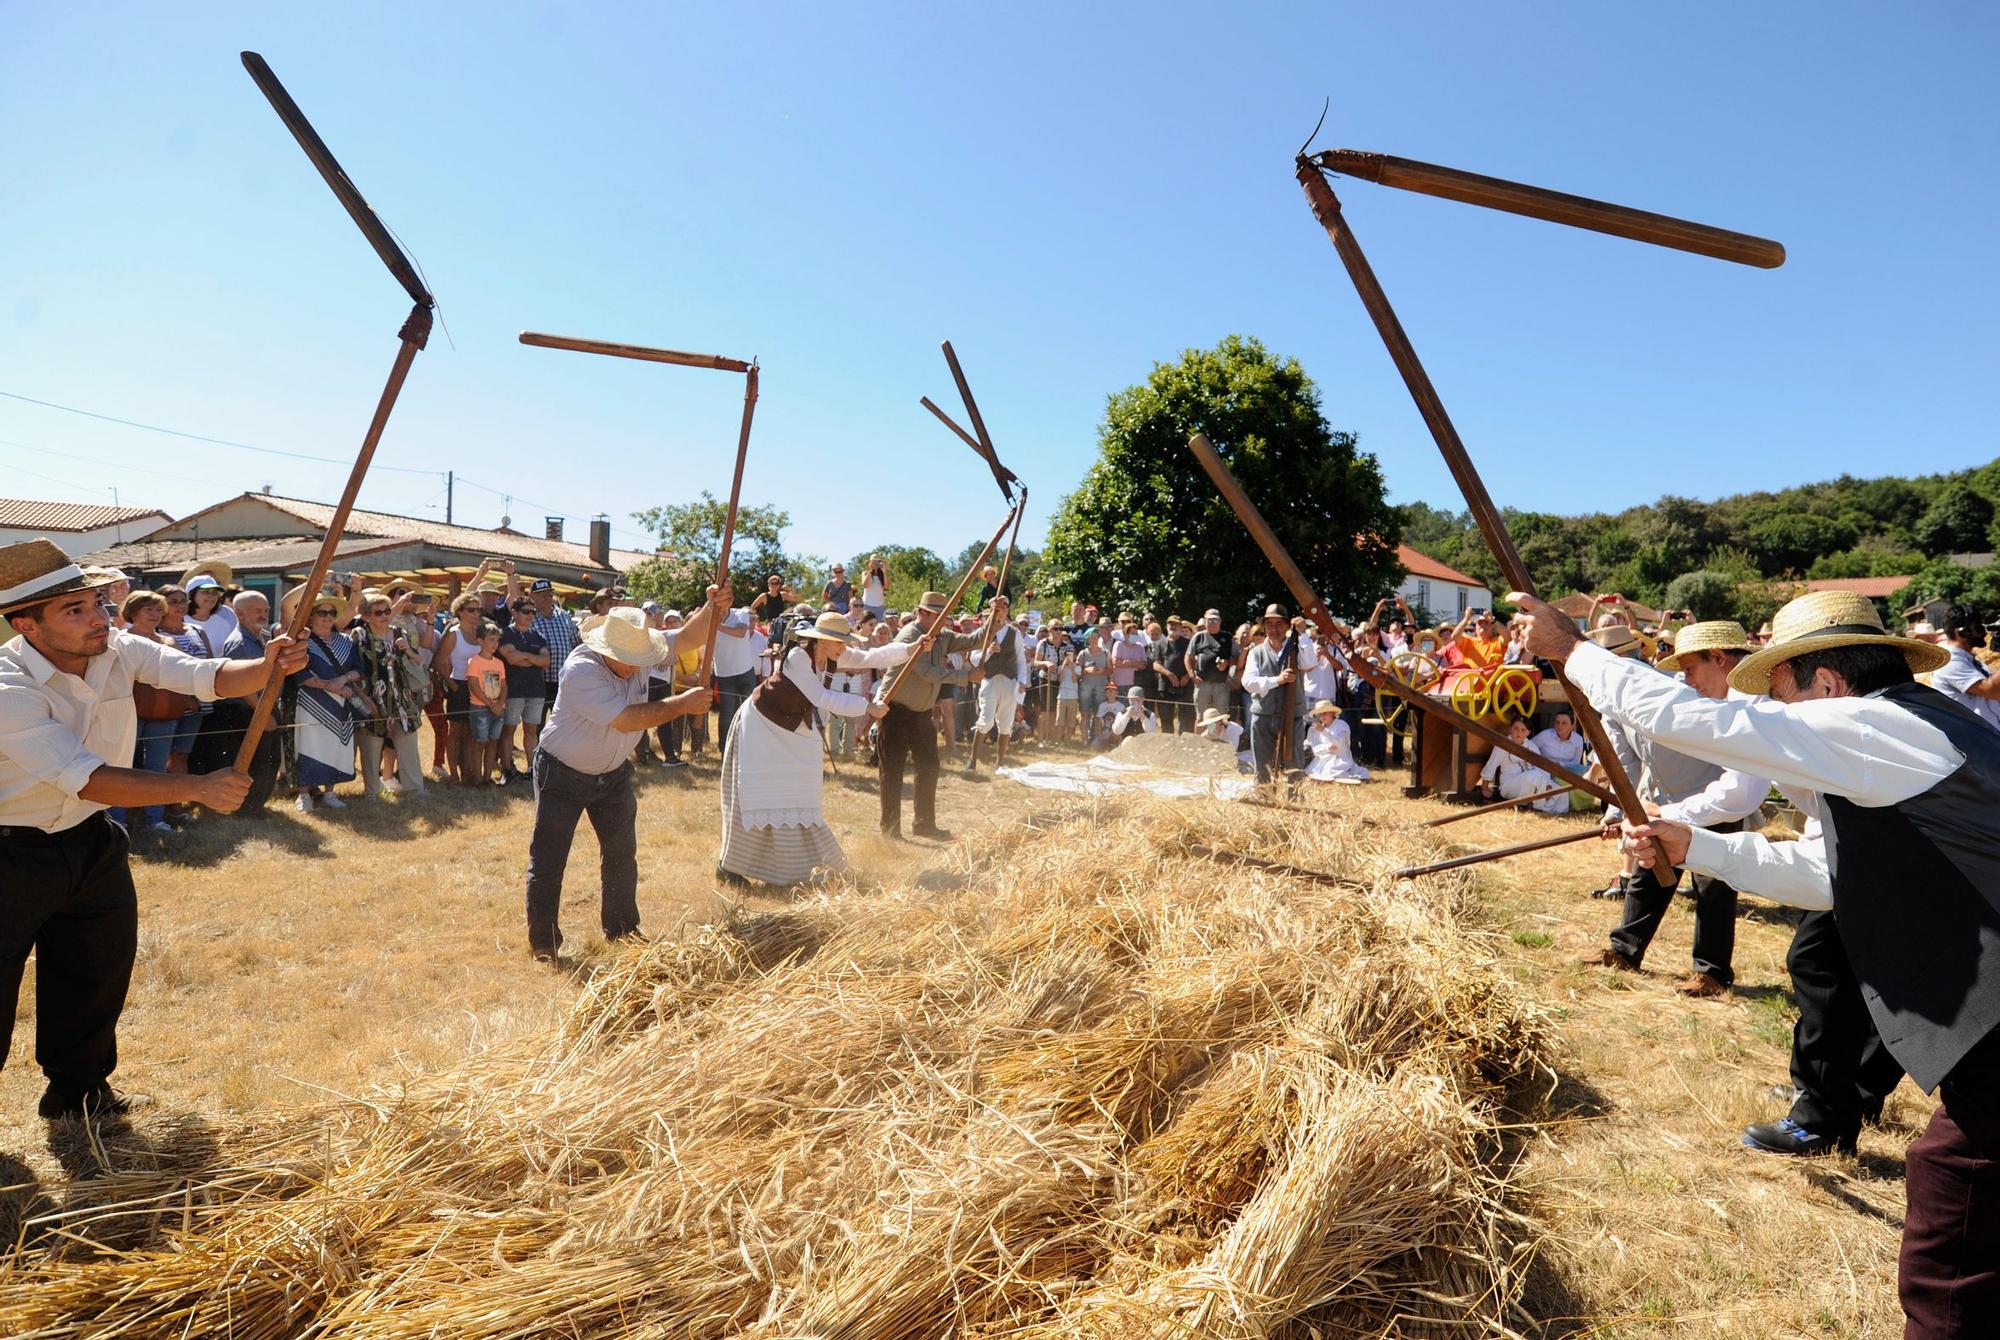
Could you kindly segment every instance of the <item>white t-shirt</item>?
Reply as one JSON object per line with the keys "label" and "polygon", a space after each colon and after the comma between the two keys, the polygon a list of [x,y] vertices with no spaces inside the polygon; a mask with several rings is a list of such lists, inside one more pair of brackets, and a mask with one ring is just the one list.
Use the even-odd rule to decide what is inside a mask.
{"label": "white t-shirt", "polygon": [[861,593],[861,603],[865,606],[883,607],[886,602],[886,594],[885,583],[881,577],[871,575],[864,580]]}
{"label": "white t-shirt", "polygon": [[1989,678],[1990,674],[1971,652],[1962,647],[1950,646],[1950,661],[1930,675],[1931,686],[1979,716],[1988,726],[2000,731],[2000,700],[1976,697],[1969,693],[1969,688]]}

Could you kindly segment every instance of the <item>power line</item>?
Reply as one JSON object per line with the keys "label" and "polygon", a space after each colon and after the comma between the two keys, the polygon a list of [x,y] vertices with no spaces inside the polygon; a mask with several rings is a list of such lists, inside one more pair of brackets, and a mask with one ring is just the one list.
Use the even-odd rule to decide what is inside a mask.
{"label": "power line", "polygon": [[7,446],[84,463],[105,466],[128,473],[141,473],[219,488],[234,488],[236,485],[186,475],[180,472],[170,472],[133,466],[125,463],[67,453],[6,439],[0,439],[0,446]]}
{"label": "power line", "polygon": [[60,479],[33,471],[14,465],[6,465],[1,468],[78,492],[101,493],[111,493],[112,489],[77,485],[69,481]]}
{"label": "power line", "polygon": [[[553,516],[561,516],[568,520],[589,520],[589,516],[568,513],[562,509],[524,497],[516,492],[497,489],[459,474],[456,479],[459,484],[474,487],[499,497],[521,503]],[[613,535],[623,535],[648,547],[656,543],[653,538],[618,527],[613,527]]]}
{"label": "power line", "polygon": [[[0,396],[49,409],[178,438],[293,459],[343,466],[352,466],[352,461],[247,444],[140,422],[43,400],[0,389]],[[438,476],[443,475],[443,471],[376,464],[375,469],[383,471]]]}

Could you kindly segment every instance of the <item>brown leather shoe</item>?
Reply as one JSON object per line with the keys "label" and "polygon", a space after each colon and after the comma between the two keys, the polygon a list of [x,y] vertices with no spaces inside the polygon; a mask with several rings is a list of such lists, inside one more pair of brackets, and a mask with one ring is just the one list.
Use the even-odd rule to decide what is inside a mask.
{"label": "brown leather shoe", "polygon": [[1579,961],[1582,965],[1608,967],[1619,971],[1630,972],[1640,972],[1639,965],[1614,948],[1607,947],[1583,957]]}
{"label": "brown leather shoe", "polygon": [[1684,981],[1678,984],[1676,989],[1680,994],[1692,998],[1708,998],[1728,995],[1731,989],[1729,985],[1722,982],[1706,972],[1695,972]]}

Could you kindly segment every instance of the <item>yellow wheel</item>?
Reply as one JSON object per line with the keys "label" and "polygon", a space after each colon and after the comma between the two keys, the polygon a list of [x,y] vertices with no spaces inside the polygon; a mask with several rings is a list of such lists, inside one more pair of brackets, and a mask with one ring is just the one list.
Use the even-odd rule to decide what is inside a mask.
{"label": "yellow wheel", "polygon": [[[1386,673],[1399,682],[1420,691],[1429,691],[1442,677],[1441,668],[1433,658],[1421,652],[1406,649],[1394,654],[1385,665]],[[1387,728],[1405,736],[1412,735],[1415,729],[1415,709],[1402,697],[1378,691],[1377,702],[1381,718]]]}
{"label": "yellow wheel", "polygon": [[1463,715],[1477,719],[1487,717],[1493,710],[1493,678],[1488,672],[1461,673],[1453,682],[1450,697],[1450,705]]}
{"label": "yellow wheel", "polygon": [[1495,672],[1490,681],[1490,698],[1491,710],[1503,723],[1531,719],[1539,705],[1538,683],[1534,675],[1521,666],[1507,666]]}

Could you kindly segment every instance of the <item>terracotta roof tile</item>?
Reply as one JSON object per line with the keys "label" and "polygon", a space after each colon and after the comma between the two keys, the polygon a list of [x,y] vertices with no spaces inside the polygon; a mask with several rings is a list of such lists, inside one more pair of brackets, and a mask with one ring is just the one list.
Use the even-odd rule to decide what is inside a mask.
{"label": "terracotta roof tile", "polygon": [[1484,589],[1485,583],[1481,580],[1458,571],[1407,545],[1399,545],[1397,552],[1399,564],[1412,576],[1449,582]]}
{"label": "terracotta roof tile", "polygon": [[116,506],[105,504],[83,504],[41,500],[0,498],[0,527],[48,532],[81,532],[122,523],[155,518],[164,523],[172,519],[164,512],[155,508]]}

